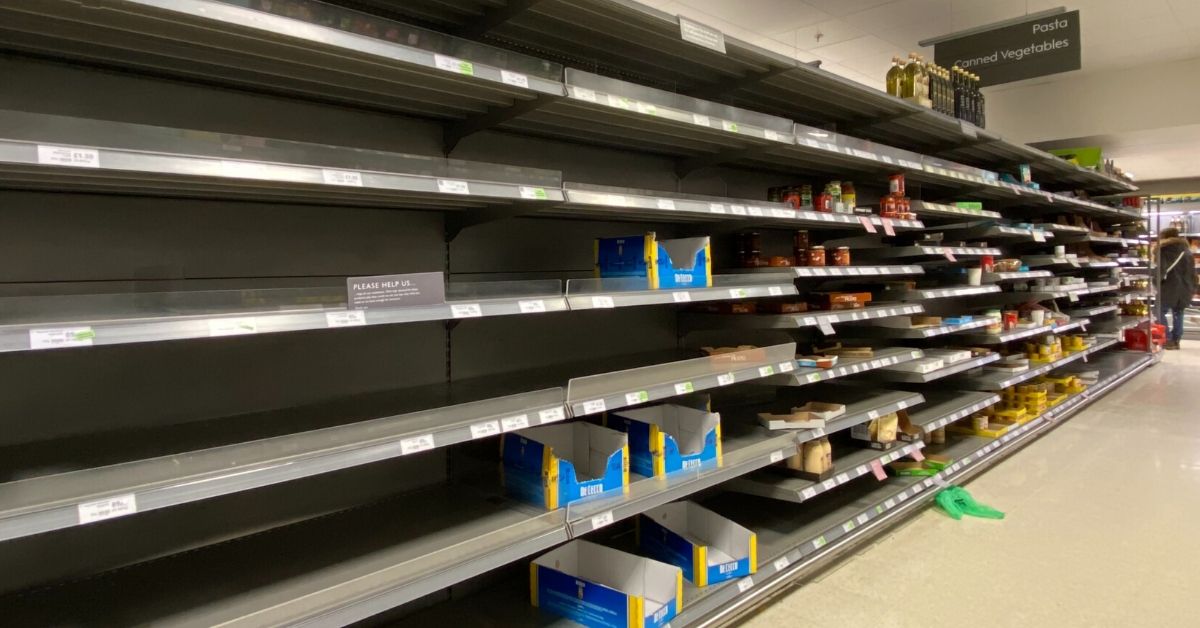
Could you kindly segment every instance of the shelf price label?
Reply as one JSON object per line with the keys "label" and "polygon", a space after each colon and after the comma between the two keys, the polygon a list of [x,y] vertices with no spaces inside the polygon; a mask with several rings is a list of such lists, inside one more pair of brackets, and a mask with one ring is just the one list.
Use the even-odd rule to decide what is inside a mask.
{"label": "shelf price label", "polygon": [[218,337],[242,335],[252,335],[258,332],[256,320],[252,317],[240,317],[236,318],[229,318],[211,319],[208,321],[209,337]]}
{"label": "shelf price label", "polygon": [[763,209],[759,207],[755,206],[750,206],[747,211],[750,216],[759,217],[764,217]]}
{"label": "shelf price label", "polygon": [[741,593],[748,591],[753,585],[753,581],[751,577],[746,577],[739,580],[737,584],[738,591]]}
{"label": "shelf price label", "polygon": [[857,525],[863,525],[869,520],[868,514],[864,513],[859,515],[856,519]]}
{"label": "shelf price label", "polygon": [[528,414],[523,414],[500,419],[502,430],[506,432],[529,427]]}
{"label": "shelf price label", "polygon": [[596,530],[608,526],[614,522],[614,516],[612,511],[608,511],[592,517],[590,521],[592,530]]}
{"label": "shelf price label", "polygon": [[784,459],[784,453],[781,451],[775,451],[770,454],[769,459],[770,463],[773,464],[780,462]]}
{"label": "shelf price label", "polygon": [[818,327],[822,334],[827,336],[834,335],[836,333],[833,327],[828,320],[818,320]]}
{"label": "shelf price label", "polygon": [[543,424],[561,421],[565,419],[566,417],[564,409],[560,407],[555,407],[539,411],[539,421]]}
{"label": "shelf price label", "polygon": [[894,222],[889,218],[881,218],[881,222],[883,226],[885,234],[888,236],[895,236],[896,234],[894,227]]}
{"label": "shelf price label", "polygon": [[519,186],[519,195],[524,199],[531,200],[547,200],[548,196],[547,191],[542,187]]}
{"label": "shelf price label", "polygon": [[502,82],[506,84],[524,88],[529,88],[529,81],[527,75],[520,73],[501,70],[501,76]]}
{"label": "shelf price label", "polygon": [[783,288],[779,286],[769,286],[768,289],[768,294],[771,296],[783,296],[784,292]]}
{"label": "shelf price label", "polygon": [[774,367],[770,365],[759,367],[758,372],[760,377],[766,377],[770,376],[774,374]]}
{"label": "shelf price label", "polygon": [[738,133],[740,128],[738,123],[731,121],[725,120],[721,120],[722,127],[725,131],[734,133]]}
{"label": "shelf price label", "polygon": [[538,299],[536,300],[522,300],[518,302],[519,311],[524,314],[539,313],[545,313],[547,310],[544,300]]}
{"label": "shelf price label", "polygon": [[585,401],[582,405],[584,414],[592,414],[606,411],[605,399],[594,399],[596,400]]}
{"label": "shelf price label", "polygon": [[86,524],[129,515],[137,513],[137,506],[136,495],[131,493],[78,504],[77,513],[79,524]]}
{"label": "shelf price label", "polygon": [[610,106],[628,110],[632,108],[633,101],[631,99],[611,94],[607,94],[607,101]]}
{"label": "shelf price label", "polygon": [[691,296],[689,292],[683,291],[681,292],[676,292],[672,293],[673,301],[676,303],[686,303],[691,301]]}
{"label": "shelf price label", "polygon": [[692,382],[682,382],[674,385],[674,390],[676,395],[690,394],[694,392],[694,387]]}
{"label": "shelf price label", "polygon": [[636,405],[641,403],[645,403],[649,400],[647,391],[635,391],[637,392],[627,393],[625,397],[627,405]]}
{"label": "shelf price label", "polygon": [[638,101],[635,102],[636,108],[639,113],[650,115],[657,115],[658,111],[656,106],[650,103],[647,103]]}
{"label": "shelf price label", "polygon": [[734,288],[729,290],[729,297],[733,299],[738,299],[747,298],[748,294],[746,290],[742,288]]}
{"label": "shelf price label", "polygon": [[825,546],[827,542],[824,536],[820,536],[812,542],[812,546],[814,550],[818,550]]}
{"label": "shelf price label", "polygon": [[447,194],[455,194],[466,195],[470,194],[469,184],[465,181],[458,180],[438,179],[437,184],[439,192]]}
{"label": "shelf price label", "polygon": [[785,373],[792,372],[795,367],[794,363],[790,361],[784,361],[786,362],[781,362],[778,366],[780,372]]}
{"label": "shelf price label", "polygon": [[451,304],[451,311],[452,317],[456,319],[482,317],[483,313],[480,304],[474,303],[470,304]]}
{"label": "shelf price label", "polygon": [[366,321],[365,312],[360,310],[349,310],[345,311],[325,312],[327,328],[333,328],[362,326],[366,325]]}
{"label": "shelf price label", "polygon": [[801,495],[802,499],[807,500],[811,499],[815,497],[817,493],[814,487],[809,487],[802,490]]}
{"label": "shelf price label", "polygon": [[836,488],[837,484],[834,479],[829,479],[822,482],[823,489],[827,491]]}
{"label": "shelf price label", "polygon": [[460,59],[448,56],[435,54],[434,57],[436,67],[442,70],[470,76],[474,76],[474,68],[473,63]]}
{"label": "shelf price label", "polygon": [[74,147],[38,145],[37,150],[39,164],[94,168],[99,168],[99,150]]}
{"label": "shelf price label", "polygon": [[692,113],[692,118],[693,124],[707,127],[711,126],[710,118],[706,115]]}
{"label": "shelf price label", "polygon": [[859,222],[867,232],[873,234],[877,233],[877,230],[874,224],[869,217],[863,216],[859,216]]}
{"label": "shelf price label", "polygon": [[733,384],[735,381],[735,377],[733,373],[725,373],[727,374],[718,375],[717,381],[719,386],[725,386]]}
{"label": "shelf price label", "polygon": [[92,346],[96,334],[90,326],[75,327],[52,329],[37,329],[29,330],[29,341],[30,349],[49,349],[88,346]]}
{"label": "shelf price label", "polygon": [[848,483],[850,479],[847,473],[843,473],[839,474],[835,477],[838,485]]}
{"label": "shelf price label", "polygon": [[498,422],[493,420],[471,425],[470,427],[471,439],[477,439],[493,436],[502,432]]}
{"label": "shelf price label", "polygon": [[615,304],[611,296],[594,296],[592,299],[592,308],[609,309],[614,308]]}
{"label": "shelf price label", "polygon": [[336,170],[322,169],[322,178],[325,184],[356,187],[363,187],[362,176],[360,172],[354,171]]}
{"label": "shelf price label", "polygon": [[730,205],[730,211],[735,215],[739,215],[743,216],[747,215],[747,210],[745,206],[739,205]]}
{"label": "shelf price label", "polygon": [[434,449],[434,438],[432,433],[401,440],[400,445],[401,455],[407,455]]}
{"label": "shelf price label", "polygon": [[808,383],[815,383],[821,381],[821,373],[815,372],[807,375],[806,379]]}
{"label": "shelf price label", "polygon": [[787,568],[790,564],[789,560],[786,556],[778,558],[772,563],[776,571],[781,571]]}
{"label": "shelf price label", "polygon": [[885,509],[891,509],[895,507],[896,503],[894,499],[889,499],[885,500],[884,505]]}
{"label": "shelf price label", "polygon": [[848,533],[855,529],[856,526],[853,520],[845,522],[842,526],[842,528],[845,533]]}

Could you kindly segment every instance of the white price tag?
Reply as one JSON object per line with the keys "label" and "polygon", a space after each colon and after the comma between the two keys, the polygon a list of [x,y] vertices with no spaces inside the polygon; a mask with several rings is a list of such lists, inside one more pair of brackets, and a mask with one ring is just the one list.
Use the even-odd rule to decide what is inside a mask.
{"label": "white price tag", "polygon": [[636,405],[642,403],[648,402],[648,391],[636,391],[638,392],[627,393],[625,397],[627,405]]}
{"label": "white price tag", "polygon": [[772,130],[768,129],[764,129],[764,135],[765,139],[773,141],[780,141],[780,137],[777,133]]}
{"label": "white price tag", "polygon": [[257,334],[257,324],[255,319],[251,317],[232,318],[210,319],[208,323],[210,337],[216,337]]}
{"label": "white price tag", "polygon": [[636,101],[635,105],[638,112],[647,115],[657,115],[658,111],[656,106],[650,103]]}
{"label": "white price tag", "polygon": [[98,150],[73,147],[38,145],[38,164],[95,168],[99,168],[99,155]]}
{"label": "white price tag", "polygon": [[88,326],[76,327],[52,329],[37,329],[29,330],[29,343],[32,350],[88,346],[92,346],[95,334],[92,328]]}
{"label": "white price tag", "polygon": [[593,530],[602,528],[613,523],[614,519],[612,511],[608,511],[598,515],[591,517],[591,526]]}
{"label": "white price tag", "polygon": [[821,373],[815,372],[807,375],[806,379],[808,383],[815,383],[822,380]]}
{"label": "white price tag", "polygon": [[556,407],[539,411],[539,419],[542,424],[560,421],[564,420],[566,417],[564,409],[560,407]]}
{"label": "white price tag", "polygon": [[474,68],[472,63],[467,61],[447,56],[434,54],[435,66],[441,70],[467,75],[474,75]]}
{"label": "white price tag", "polygon": [[783,296],[784,292],[783,288],[778,286],[769,286],[768,289],[768,294],[771,296]]}
{"label": "white price tag", "polygon": [[843,474],[838,474],[835,478],[838,484],[843,484],[848,483],[850,479],[847,473],[841,473]]}
{"label": "white price tag", "polygon": [[672,293],[673,301],[676,303],[686,303],[691,301],[690,293],[685,291],[683,292],[676,292]]}
{"label": "white price tag", "polygon": [[675,210],[676,206],[673,200],[669,199],[656,199],[656,208],[664,210]]}
{"label": "white price tag", "polygon": [[748,214],[745,206],[737,205],[733,205],[729,208],[731,212],[736,215],[740,215],[744,216]]}
{"label": "white price tag", "polygon": [[854,521],[852,520],[844,523],[842,527],[844,532],[847,533],[851,532],[856,527]]}
{"label": "white price tag", "polygon": [[781,571],[789,566],[790,562],[786,556],[778,559],[773,562],[773,565],[776,571]]}
{"label": "white price tag", "polygon": [[592,304],[593,308],[602,308],[606,309],[615,307],[615,306],[612,296],[594,296],[592,299]]}
{"label": "white price tag", "polygon": [[682,39],[703,47],[711,49],[724,54],[726,53],[724,34],[720,31],[680,16],[678,20],[680,25],[680,35]]}
{"label": "white price tag", "polygon": [[887,499],[884,503],[885,509],[890,509],[894,507],[896,502],[892,499]]}
{"label": "white price tag", "polygon": [[837,482],[833,479],[828,479],[821,483],[822,487],[826,490],[831,490],[837,486]]}
{"label": "white price tag", "polygon": [[498,421],[487,421],[481,423],[470,425],[470,431],[472,439],[478,439],[493,436],[502,432]]}
{"label": "white price tag", "polygon": [[362,326],[366,325],[365,311],[357,310],[347,310],[349,311],[331,312],[325,314],[328,328],[333,328]]}
{"label": "white price tag", "polygon": [[697,114],[692,114],[693,124],[704,126],[711,126],[709,117],[705,115]]}
{"label": "white price tag", "polygon": [[521,186],[519,189],[520,196],[524,199],[533,200],[548,200],[548,195],[544,187],[537,187]]}
{"label": "white price tag", "polygon": [[811,499],[815,497],[817,493],[815,487],[809,487],[802,490],[801,495],[802,499],[807,500]]}
{"label": "white price tag", "polygon": [[735,377],[733,373],[727,373],[718,376],[717,381],[720,386],[724,386],[732,384],[735,382]]}
{"label": "white price tag", "polygon": [[627,201],[625,197],[620,195],[606,195],[604,199],[605,204],[616,206],[627,206]]}
{"label": "white price tag", "polygon": [[729,298],[736,299],[747,298],[748,295],[745,289],[739,288],[729,289]]}
{"label": "white price tag", "polygon": [[832,335],[836,333],[833,327],[829,322],[825,320],[818,321],[818,326],[821,333],[827,336]]}
{"label": "white price tag", "polygon": [[519,309],[521,313],[529,314],[532,313],[543,313],[547,311],[544,300],[537,299],[539,300],[522,300],[518,302]]}
{"label": "white price tag", "polygon": [[770,376],[774,374],[774,368],[768,364],[767,366],[763,366],[758,369],[759,377],[766,377]]}
{"label": "white price tag", "polygon": [[596,95],[594,91],[589,89],[578,87],[573,87],[574,92],[573,94],[577,99],[595,103],[596,101]]}
{"label": "white price tag", "polygon": [[584,414],[592,414],[606,411],[606,405],[604,399],[597,399],[595,400],[586,401],[582,404],[583,408]]}
{"label": "white price tag", "polygon": [[751,216],[760,217],[764,217],[763,209],[759,207],[753,206],[748,207],[748,214]]}
{"label": "white price tag", "polygon": [[631,99],[624,97],[617,96],[612,94],[607,94],[607,101],[610,106],[629,110],[633,102]]}
{"label": "white price tag", "polygon": [[794,363],[790,361],[781,362],[778,366],[780,372],[785,373],[793,371],[795,367]]}
{"label": "white price tag", "polygon": [[90,502],[80,503],[77,507],[78,521],[80,525],[129,515],[137,512],[136,494],[124,494]]}
{"label": "white price tag", "polygon": [[437,184],[439,192],[449,194],[461,194],[463,195],[470,194],[469,186],[466,181],[456,180],[438,179]]}
{"label": "white price tag", "polygon": [[506,84],[526,88],[530,87],[528,77],[524,74],[502,70],[501,73],[502,82]]}
{"label": "white price tag", "polygon": [[529,427],[528,415],[524,414],[514,416],[501,419],[502,430],[506,432]]}
{"label": "white price tag", "polygon": [[452,317],[456,319],[467,318],[482,317],[482,312],[480,304],[451,304],[451,311]]}
{"label": "white price tag", "polygon": [[674,385],[674,390],[676,395],[690,394],[694,392],[694,387],[692,382],[682,382]]}
{"label": "white price tag", "polygon": [[864,525],[868,520],[868,515],[865,513],[859,515],[856,519],[858,525]]}
{"label": "white price tag", "polygon": [[780,451],[775,451],[770,454],[769,459],[772,464],[780,462],[784,459],[784,453]]}
{"label": "white price tag", "polygon": [[739,127],[738,123],[731,121],[725,120],[721,120],[722,128],[726,131],[735,133],[739,132]]}
{"label": "white price tag", "polygon": [[853,149],[852,151],[854,155],[860,158],[874,160],[878,159],[875,153],[858,149]]}
{"label": "white price tag", "polygon": [[777,208],[772,208],[771,213],[772,217],[782,219],[790,219],[796,216],[794,211],[785,209]]}
{"label": "white price tag", "polygon": [[425,434],[423,435],[402,440],[400,444],[401,450],[401,455],[408,455],[424,451],[430,450],[434,448],[434,438],[432,434]]}
{"label": "white price tag", "polygon": [[907,492],[900,492],[896,497],[897,502],[900,503],[904,502],[908,497],[908,496]]}
{"label": "white price tag", "polygon": [[746,577],[738,581],[737,586],[740,593],[743,593],[747,591],[752,588],[753,584],[752,578]]}
{"label": "white price tag", "polygon": [[873,410],[868,412],[868,417],[870,420],[874,420],[879,418],[879,412],[875,410]]}
{"label": "white price tag", "polygon": [[1031,231],[1034,242],[1044,243],[1046,241],[1045,234],[1042,230],[1038,229],[1032,229]]}
{"label": "white price tag", "polygon": [[324,184],[357,187],[362,187],[363,185],[361,173],[356,171],[331,170],[323,169],[322,174]]}

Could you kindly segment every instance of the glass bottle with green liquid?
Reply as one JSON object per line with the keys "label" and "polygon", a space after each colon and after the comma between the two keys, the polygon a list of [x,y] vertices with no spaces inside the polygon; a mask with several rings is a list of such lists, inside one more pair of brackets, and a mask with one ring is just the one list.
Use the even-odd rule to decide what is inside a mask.
{"label": "glass bottle with green liquid", "polygon": [[898,56],[894,56],[892,60],[892,66],[886,74],[886,90],[889,95],[901,97],[904,83],[905,71]]}

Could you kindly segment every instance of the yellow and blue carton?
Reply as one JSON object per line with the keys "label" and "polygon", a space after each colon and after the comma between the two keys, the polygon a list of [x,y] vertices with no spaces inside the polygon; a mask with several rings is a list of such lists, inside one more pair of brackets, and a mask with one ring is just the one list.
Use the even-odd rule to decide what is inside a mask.
{"label": "yellow and blue carton", "polygon": [[697,586],[702,587],[751,575],[757,571],[757,543],[755,533],[693,502],[683,501],[663,505],[639,515],[637,532],[640,551],[655,559],[680,567],[685,578]]}
{"label": "yellow and blue carton", "polygon": [[629,480],[629,457],[628,438],[624,433],[586,422],[575,422],[529,428],[504,434],[501,441],[504,485],[507,492],[516,498],[553,510],[583,498],[619,490],[627,491]]}
{"label": "yellow and blue carton", "polygon": [[675,404],[663,404],[639,408],[616,411],[609,414],[606,425],[628,434],[632,472],[647,477],[656,477],[683,470],[690,470],[719,465],[721,458],[720,415]]}
{"label": "yellow and blue carton", "polygon": [[585,541],[576,539],[531,561],[530,593],[532,605],[548,613],[566,618],[593,628],[658,628],[666,625],[678,614],[683,602],[683,576],[678,567]]}
{"label": "yellow and blue carton", "polygon": [[606,238],[597,239],[595,243],[595,263],[596,275],[601,278],[636,277],[645,277],[648,289],[705,288],[712,286],[712,257],[710,241],[708,236],[688,238],[660,240],[652,232],[641,236]]}

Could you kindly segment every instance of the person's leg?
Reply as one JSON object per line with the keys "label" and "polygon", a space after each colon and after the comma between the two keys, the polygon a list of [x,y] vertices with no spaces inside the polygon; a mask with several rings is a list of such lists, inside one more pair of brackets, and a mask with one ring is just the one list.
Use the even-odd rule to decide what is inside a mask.
{"label": "person's leg", "polygon": [[1172,327],[1170,331],[1170,336],[1176,346],[1179,346],[1184,332],[1184,326],[1185,308],[1181,307],[1177,307],[1172,310],[1173,316]]}

